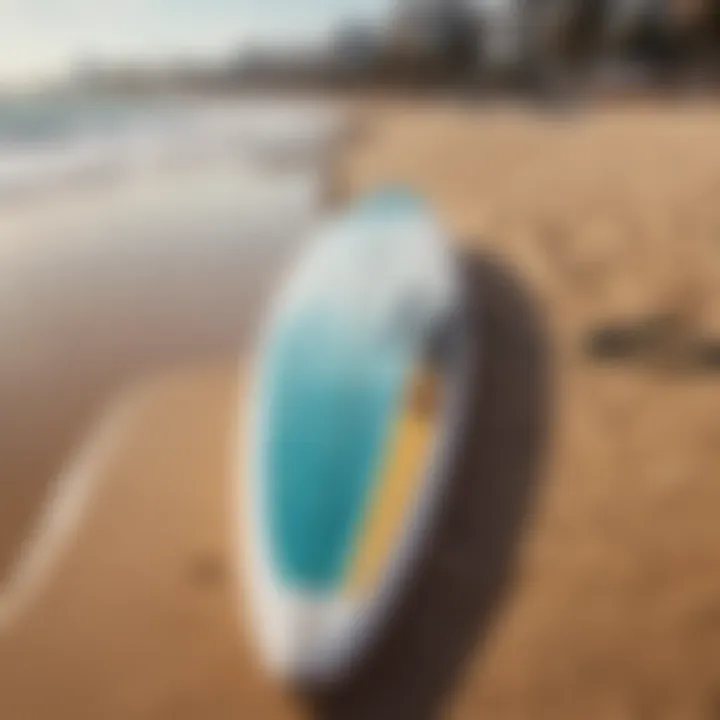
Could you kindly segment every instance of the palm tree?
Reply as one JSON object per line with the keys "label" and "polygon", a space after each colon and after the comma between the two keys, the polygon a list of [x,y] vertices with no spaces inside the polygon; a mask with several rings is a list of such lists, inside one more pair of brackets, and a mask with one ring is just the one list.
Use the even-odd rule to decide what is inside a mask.
{"label": "palm tree", "polygon": [[450,78],[467,77],[476,71],[478,60],[478,48],[479,28],[475,14],[465,0],[407,0],[399,6],[391,34],[391,53],[397,62],[413,69],[426,79],[446,81]]}

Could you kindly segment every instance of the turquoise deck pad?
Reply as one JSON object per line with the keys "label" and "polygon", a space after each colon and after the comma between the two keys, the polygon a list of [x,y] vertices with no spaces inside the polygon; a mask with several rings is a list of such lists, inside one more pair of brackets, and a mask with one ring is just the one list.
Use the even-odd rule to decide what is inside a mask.
{"label": "turquoise deck pad", "polygon": [[329,591],[342,585],[363,524],[366,509],[383,461],[386,445],[399,408],[407,379],[423,350],[426,337],[440,320],[450,298],[434,221],[422,203],[408,193],[393,190],[364,201],[329,228],[296,274],[271,332],[262,366],[262,413],[259,451],[264,515],[271,558],[281,580],[288,585],[312,591]]}

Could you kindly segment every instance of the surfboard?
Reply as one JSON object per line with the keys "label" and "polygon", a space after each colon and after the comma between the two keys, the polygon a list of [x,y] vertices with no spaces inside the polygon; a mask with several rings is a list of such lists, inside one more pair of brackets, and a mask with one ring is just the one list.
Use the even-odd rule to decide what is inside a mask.
{"label": "surfboard", "polygon": [[461,392],[456,379],[460,377],[462,334],[458,329],[459,283],[455,261],[440,223],[421,197],[404,189],[386,189],[364,198],[319,229],[281,290],[261,336],[241,451],[244,461],[238,478],[241,530],[238,538],[252,630],[266,667],[275,675],[293,682],[325,682],[341,679],[372,645],[414,567],[441,497],[444,459],[452,439],[452,417]]}

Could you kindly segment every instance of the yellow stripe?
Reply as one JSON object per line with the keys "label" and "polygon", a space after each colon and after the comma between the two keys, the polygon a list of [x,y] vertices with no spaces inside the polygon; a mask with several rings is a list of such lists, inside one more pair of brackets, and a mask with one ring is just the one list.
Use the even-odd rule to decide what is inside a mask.
{"label": "yellow stripe", "polygon": [[352,561],[347,584],[348,591],[353,595],[369,592],[374,588],[396,543],[407,514],[417,494],[428,460],[436,428],[439,384],[437,376],[425,367],[416,373],[408,389],[401,413],[388,444],[388,449],[374,499],[371,503],[355,556]]}

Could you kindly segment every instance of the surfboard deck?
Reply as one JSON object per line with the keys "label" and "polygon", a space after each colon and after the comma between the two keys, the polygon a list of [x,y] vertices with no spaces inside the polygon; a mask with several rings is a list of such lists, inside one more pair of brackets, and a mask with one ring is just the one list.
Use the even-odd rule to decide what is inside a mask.
{"label": "surfboard deck", "polygon": [[443,427],[452,402],[447,387],[451,373],[436,349],[458,304],[455,268],[441,226],[421,198],[406,191],[394,189],[372,194],[320,230],[280,294],[260,344],[246,447],[248,462],[242,481],[247,515],[242,538],[255,634],[265,662],[274,673],[293,680],[330,681],[344,674],[370,641],[382,617],[391,606],[394,592],[407,578],[442,479]]}

